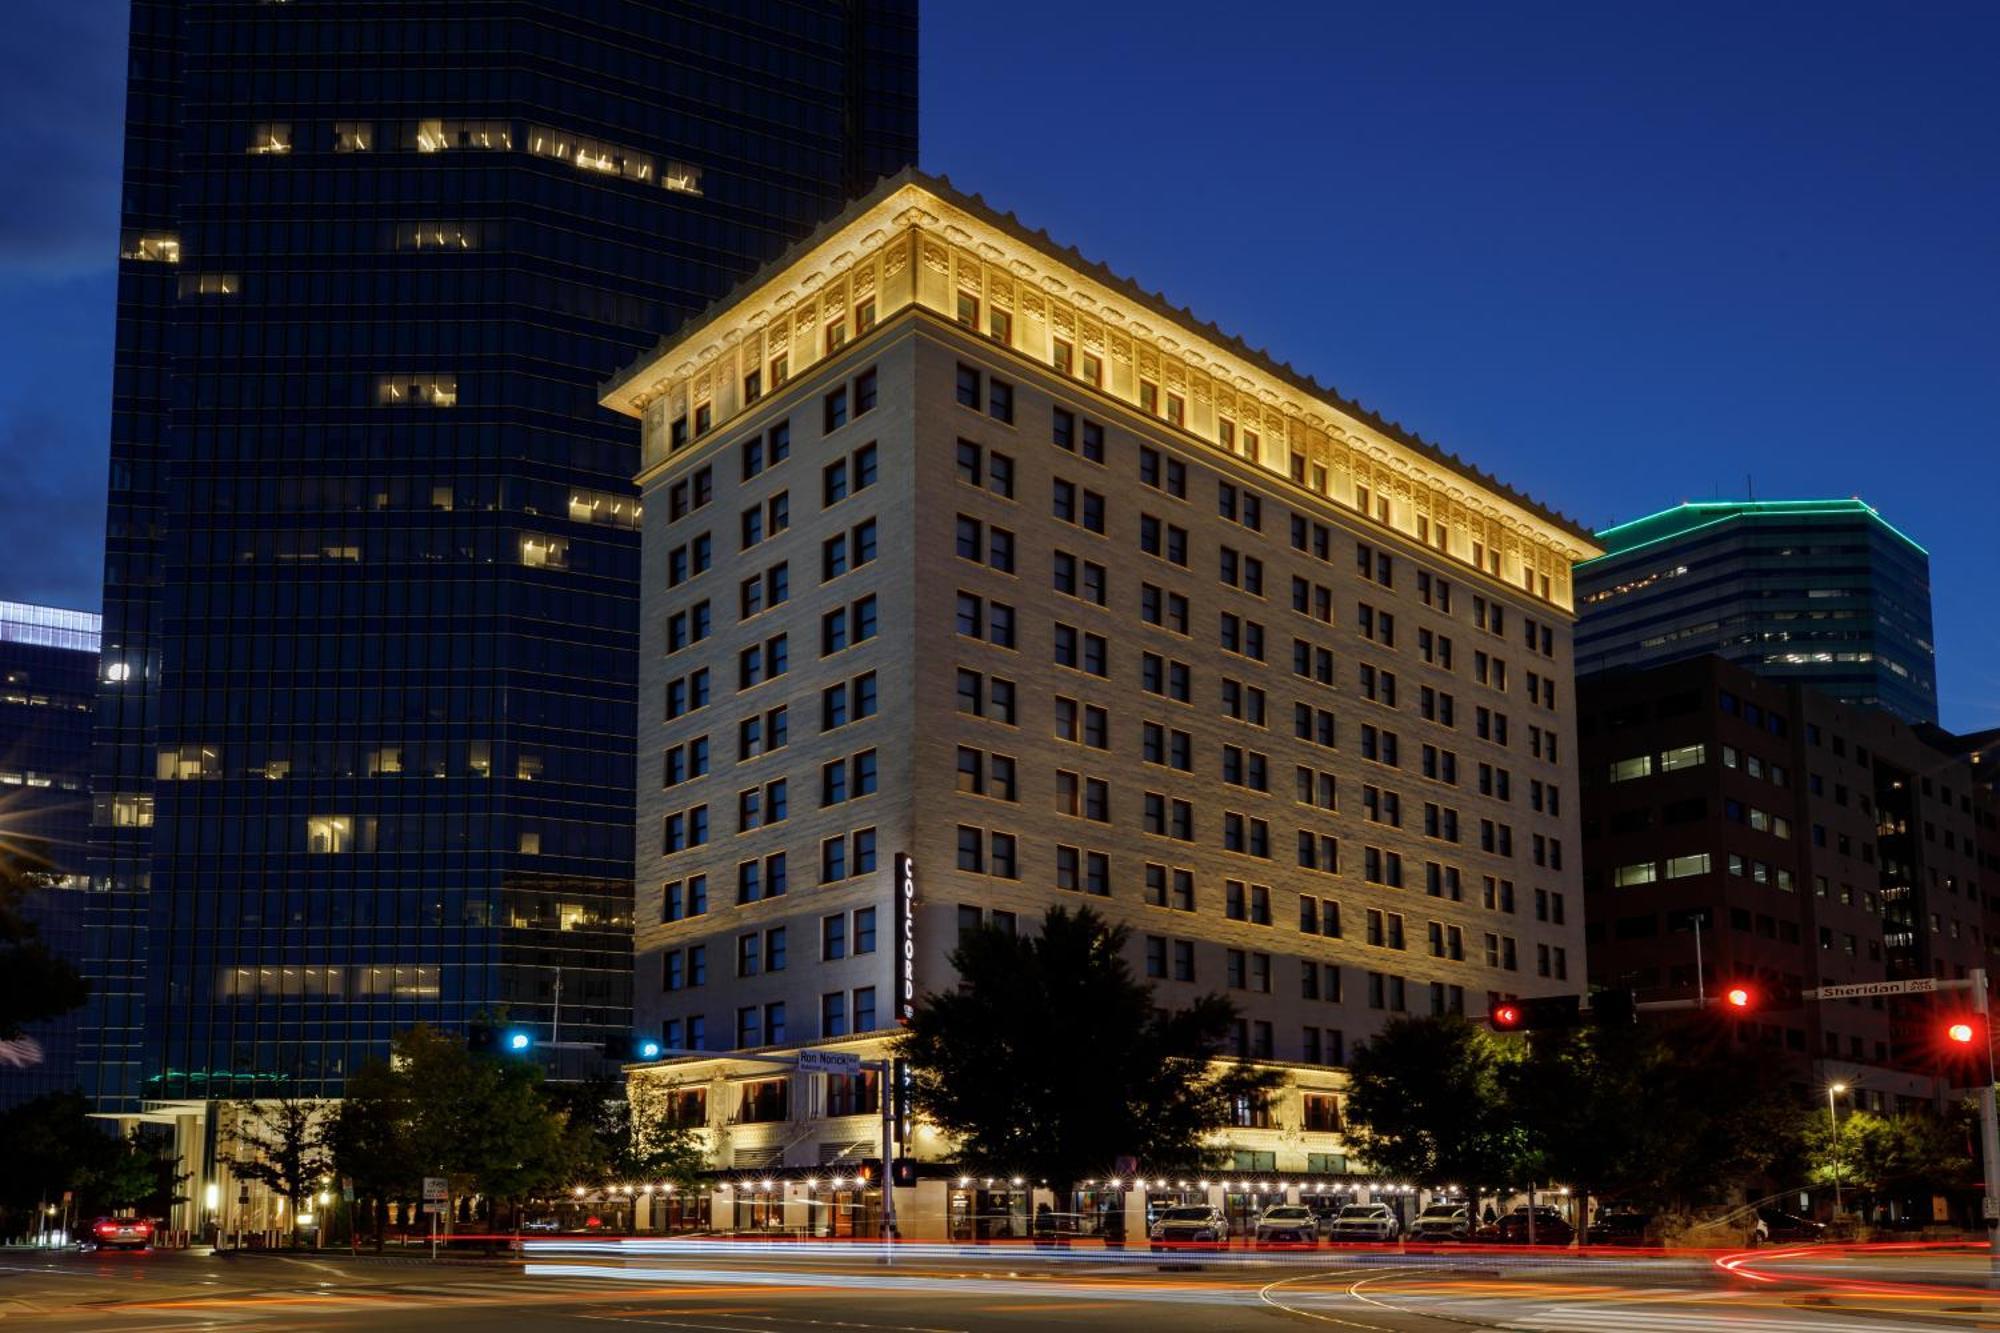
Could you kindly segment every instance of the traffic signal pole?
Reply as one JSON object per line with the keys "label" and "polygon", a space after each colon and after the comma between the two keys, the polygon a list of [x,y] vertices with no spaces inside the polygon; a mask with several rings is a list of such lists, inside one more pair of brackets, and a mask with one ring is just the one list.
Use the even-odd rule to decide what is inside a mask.
{"label": "traffic signal pole", "polygon": [[1989,1249],[1989,1281],[2000,1286],[2000,1120],[1996,1120],[1996,1080],[1986,971],[1974,968],[1967,980],[1973,991],[1974,1009],[1985,1032],[1988,1077],[1980,1092],[1981,1142],[1984,1176],[1983,1216],[1988,1225]]}
{"label": "traffic signal pole", "polygon": [[[1983,1174],[1982,1214],[1988,1231],[1989,1284],[2000,1288],[2000,1107],[1995,1106],[2000,1077],[1997,1073],[1986,969],[1974,968],[1964,979],[1950,980],[1928,977],[1824,986],[1799,992],[1800,1001],[1814,1002],[1968,990],[1986,1046],[1987,1076],[1979,1090],[1980,1139]],[[1518,1032],[1575,1025],[1582,1014],[1592,1012],[1595,1006],[1580,1007],[1580,997],[1567,994],[1508,1001],[1493,1008],[1488,1019],[1497,1032]],[[1763,1007],[1757,990],[1750,984],[1733,985],[1712,1000],[1697,970],[1698,994],[1695,998],[1637,1003],[1621,1010],[1626,1013],[1708,1009],[1714,1007],[1748,1013]],[[1973,1039],[1972,1025],[1954,1024],[1950,1040],[1964,1042]]]}

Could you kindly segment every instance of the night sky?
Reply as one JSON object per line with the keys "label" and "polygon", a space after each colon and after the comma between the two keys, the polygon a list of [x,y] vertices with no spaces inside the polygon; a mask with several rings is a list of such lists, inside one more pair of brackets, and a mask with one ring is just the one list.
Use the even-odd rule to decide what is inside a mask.
{"label": "night sky", "polygon": [[[1583,521],[1599,527],[1691,498],[1861,495],[1932,552],[1943,721],[1958,730],[2000,725],[2000,599],[1992,592],[2000,499],[2000,7],[1989,5],[1535,5],[1081,3],[928,1],[923,32],[923,164]],[[96,606],[111,357],[125,14],[121,0],[13,0],[0,46],[0,178],[10,182],[0,221],[0,530],[9,538],[0,597]]]}

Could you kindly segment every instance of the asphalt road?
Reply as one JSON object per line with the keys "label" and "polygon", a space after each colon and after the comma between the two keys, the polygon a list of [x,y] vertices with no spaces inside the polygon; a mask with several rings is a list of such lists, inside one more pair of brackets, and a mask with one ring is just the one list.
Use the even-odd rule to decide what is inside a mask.
{"label": "asphalt road", "polygon": [[1184,1331],[1315,1326],[1382,1333],[1462,1333],[1469,1327],[1540,1333],[1672,1333],[1732,1329],[1744,1333],[1911,1333],[2000,1328],[2000,1287],[1985,1295],[1985,1260],[1941,1251],[1906,1254],[1762,1253],[1723,1265],[1707,1254],[1672,1257],[1317,1252],[1188,1256],[909,1247],[886,1264],[872,1246],[758,1246],[709,1242],[619,1245],[532,1243],[524,1262],[434,1265],[413,1259],[183,1253],[0,1253],[0,1327],[175,1333],[191,1330],[334,1330],[366,1333],[453,1328],[667,1329],[704,1333],[976,1333],[1077,1328]]}

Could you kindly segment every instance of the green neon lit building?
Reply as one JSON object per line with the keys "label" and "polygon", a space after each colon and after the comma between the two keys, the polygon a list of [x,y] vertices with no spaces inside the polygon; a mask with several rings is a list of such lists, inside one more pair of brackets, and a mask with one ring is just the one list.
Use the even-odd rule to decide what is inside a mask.
{"label": "green neon lit building", "polygon": [[1689,502],[1598,533],[1608,553],[1576,567],[1578,674],[1654,664],[1712,653],[1766,676],[1800,681],[1838,698],[1887,710],[1912,722],[1936,722],[1937,704],[1928,552],[1860,499]]}

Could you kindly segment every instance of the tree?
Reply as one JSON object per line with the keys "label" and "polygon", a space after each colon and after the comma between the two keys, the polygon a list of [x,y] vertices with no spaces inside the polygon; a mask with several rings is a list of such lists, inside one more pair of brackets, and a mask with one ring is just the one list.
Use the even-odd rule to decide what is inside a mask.
{"label": "tree", "polygon": [[398,1072],[385,1062],[372,1062],[359,1067],[346,1084],[345,1092],[329,1131],[329,1143],[337,1171],[354,1182],[357,1205],[364,1205],[379,1250],[383,1243],[390,1203],[417,1193],[423,1173],[416,1150],[402,1132],[411,1119],[407,1089]]}
{"label": "tree", "polygon": [[460,1038],[420,1025],[395,1036],[391,1061],[366,1065],[351,1078],[331,1136],[335,1164],[375,1206],[378,1239],[389,1201],[416,1196],[425,1176],[445,1176],[453,1198],[479,1193],[507,1207],[566,1182],[574,1158],[565,1115],[545,1094],[539,1068],[525,1061],[471,1052]]}
{"label": "tree", "polygon": [[923,996],[896,1052],[911,1065],[915,1109],[958,1140],[958,1160],[969,1168],[1046,1180],[1064,1207],[1079,1179],[1109,1173],[1122,1155],[1160,1169],[1196,1168],[1213,1157],[1205,1142],[1276,1083],[1276,1074],[1236,1063],[1217,1069],[1214,1063],[1237,1016],[1231,1001],[1208,993],[1180,1011],[1159,1011],[1151,986],[1133,979],[1122,954],[1129,935],[1085,907],[1073,913],[1057,906],[1046,913],[1038,935],[1018,936],[989,927],[967,933],[950,959],[961,981],[959,989]]}
{"label": "tree", "polygon": [[1530,1132],[1530,1170],[1538,1177],[1559,1179],[1590,1193],[1644,1201],[1682,1212],[1721,1198],[1738,1186],[1754,1182],[1792,1150],[1799,1130],[1799,1110],[1779,1079],[1777,1063],[1734,1041],[1729,1027],[1705,1013],[1680,1019],[1531,1034],[1522,1061],[1509,1067],[1504,1081],[1513,1116]]}
{"label": "tree", "polygon": [[60,1199],[65,1192],[75,1193],[83,1209],[96,1202],[95,1190],[105,1169],[120,1151],[117,1139],[100,1123],[89,1119],[90,1105],[85,1095],[74,1091],[47,1094],[22,1103],[0,1114],[0,1144],[6,1145],[8,1169],[0,1174],[0,1234],[13,1234],[22,1229],[37,1207]]}
{"label": "tree", "polygon": [[1428,1186],[1498,1184],[1519,1178],[1527,1145],[1525,1131],[1510,1113],[1502,1094],[1503,1068],[1514,1057],[1484,1029],[1459,1016],[1395,1019],[1352,1056],[1345,1121],[1360,1156],[1374,1169]]}
{"label": "tree", "polygon": [[701,1124],[684,1118],[676,1084],[642,1092],[611,1079],[597,1079],[549,1090],[553,1103],[565,1114],[570,1142],[570,1176],[579,1180],[670,1182],[685,1189],[698,1183],[708,1164]]}
{"label": "tree", "polygon": [[1971,1103],[1959,1103],[1942,1115],[1918,1111],[1887,1117],[1856,1110],[1841,1119],[1837,1139],[1823,1117],[1815,1115],[1806,1137],[1806,1154],[1812,1181],[1829,1187],[1837,1178],[1857,1212],[1868,1214],[1875,1205],[1892,1198],[1926,1195],[1967,1184],[1974,1164],[1967,1145],[1975,1114]]}
{"label": "tree", "polygon": [[39,1060],[39,1051],[25,1040],[24,1025],[63,1014],[80,1006],[86,997],[86,986],[74,967],[54,954],[40,938],[38,927],[26,915],[29,894],[48,889],[52,881],[45,864],[28,849],[0,846],[0,1058],[23,1064]]}
{"label": "tree", "polygon": [[332,1122],[331,1103],[287,1097],[239,1102],[234,1107],[235,1119],[230,1140],[230,1163],[235,1176],[259,1182],[288,1201],[296,1246],[304,1204],[333,1170],[333,1157],[329,1139]]}
{"label": "tree", "polygon": [[91,1176],[89,1197],[106,1210],[131,1209],[151,1217],[163,1217],[176,1205],[188,1201],[182,1190],[192,1175],[177,1169],[179,1162],[169,1138],[151,1135],[136,1127],[131,1133],[109,1140],[111,1147]]}

